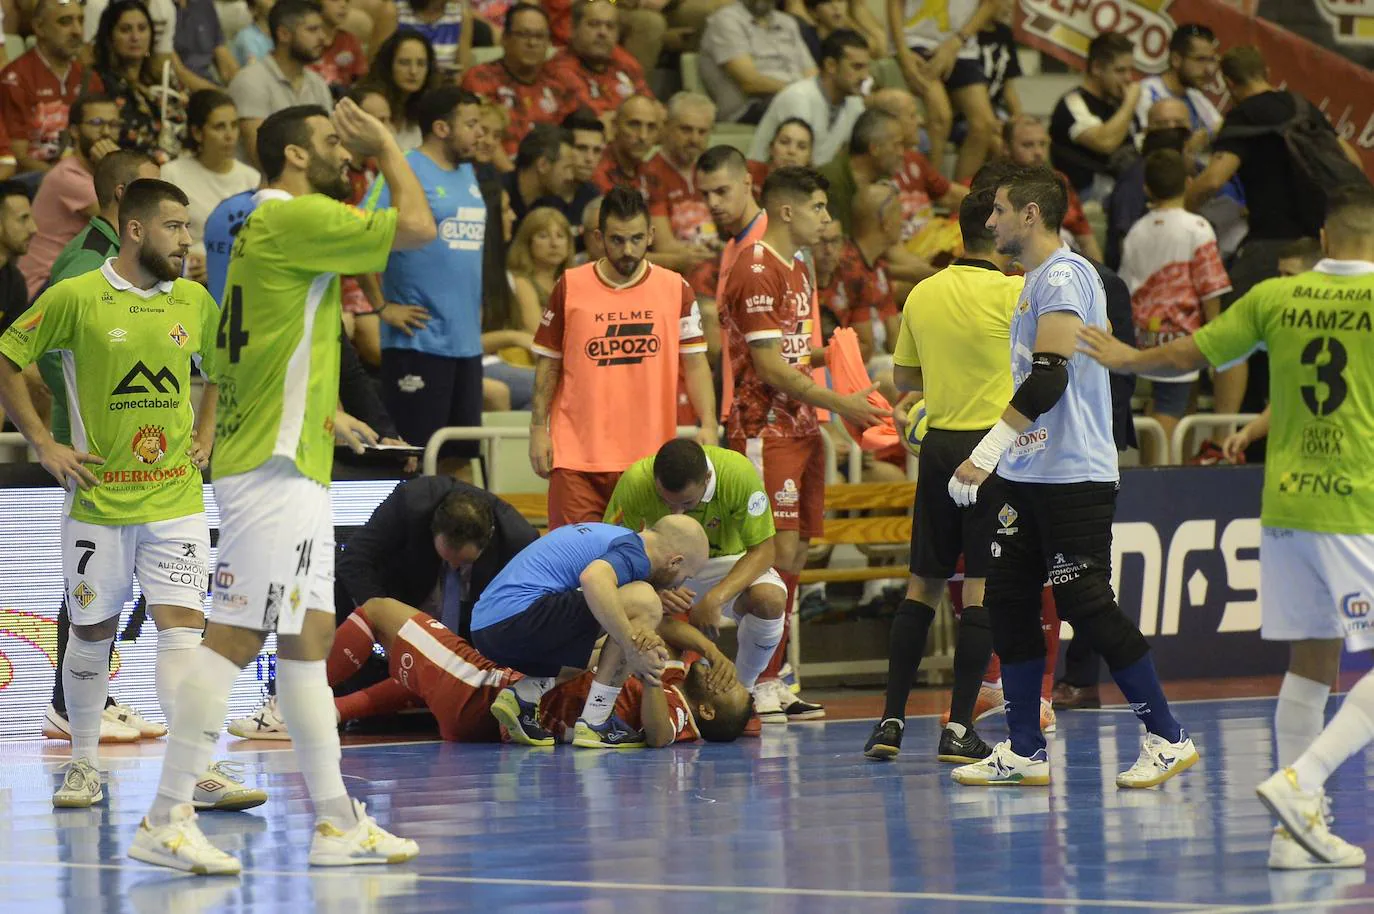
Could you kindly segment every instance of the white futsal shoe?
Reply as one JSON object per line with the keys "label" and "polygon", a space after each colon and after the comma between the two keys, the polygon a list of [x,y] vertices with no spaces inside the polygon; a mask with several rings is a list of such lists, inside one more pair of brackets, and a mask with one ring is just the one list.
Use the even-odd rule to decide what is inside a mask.
{"label": "white futsal shoe", "polygon": [[366,812],[365,806],[355,799],[351,800],[358,822],[345,832],[327,820],[320,820],[316,826],[309,856],[309,863],[314,866],[347,866],[367,864],[393,864],[406,862],[418,855],[418,845],[414,841],[393,835],[381,828]]}
{"label": "white futsal shoe", "polygon": [[290,737],[286,724],[279,711],[276,696],[269,696],[252,716],[231,721],[227,729],[231,735],[245,739],[255,739],[289,741]]}
{"label": "white futsal shoe", "polygon": [[104,799],[101,772],[84,759],[76,759],[63,766],[63,782],[54,792],[52,800],[55,808],[87,808]]}
{"label": "white futsal shoe", "polygon": [[1146,732],[1137,760],[1131,767],[1117,776],[1116,783],[1119,788],[1143,789],[1157,786],[1196,764],[1200,757],[1190,737],[1184,731],[1178,743],[1172,743],[1160,736]]}
{"label": "white futsal shoe", "polygon": [[[1364,867],[1366,853],[1330,832],[1324,791],[1309,792],[1302,789],[1292,768],[1283,768],[1276,772],[1258,786],[1257,793],[1261,801],[1279,820],[1293,840],[1319,861],[1330,867]],[[1271,847],[1271,867],[1273,858]]]}
{"label": "white futsal shoe", "polygon": [[[99,739],[100,743],[128,743],[138,741],[141,737],[141,731],[119,721],[117,712],[111,716],[112,708],[106,708],[102,715]],[[42,733],[46,738],[71,741],[70,724],[66,717],[50,704],[46,710]]]}
{"label": "white futsal shoe", "polygon": [[137,831],[128,852],[130,858],[151,864],[189,872],[200,875],[236,875],[242,870],[239,860],[212,845],[198,827],[194,810],[190,804],[179,804],[172,809],[169,824],[153,827],[144,817]]}
{"label": "white futsal shoe", "polygon": [[196,783],[191,806],[196,810],[241,811],[259,806],[267,801],[267,793],[262,788],[245,786],[243,775],[246,766],[241,762],[221,761],[212,764]]}
{"label": "white futsal shoe", "polygon": [[1050,782],[1050,772],[1046,749],[1040,748],[1030,757],[1023,757],[1014,752],[1009,739],[997,744],[990,755],[981,761],[952,769],[951,776],[956,782],[968,786],[1047,786]]}

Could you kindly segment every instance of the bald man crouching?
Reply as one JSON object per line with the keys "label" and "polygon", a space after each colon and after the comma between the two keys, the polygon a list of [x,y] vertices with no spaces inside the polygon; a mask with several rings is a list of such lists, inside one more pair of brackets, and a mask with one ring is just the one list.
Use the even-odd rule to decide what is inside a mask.
{"label": "bald man crouching", "polygon": [[538,705],[561,670],[587,668],[595,643],[604,631],[607,636],[582,714],[574,729],[573,745],[591,748],[643,748],[644,736],[612,713],[625,678],[631,675],[657,686],[669,654],[655,631],[663,615],[658,591],[674,589],[704,568],[710,550],[705,532],[694,519],[669,515],[641,533],[628,533],[624,528],[606,524],[576,524],[558,528],[521,551],[488,586],[472,611],[472,641],[483,656],[527,675],[497,696],[491,710],[514,742],[535,746],[552,746],[556,738],[539,723]]}

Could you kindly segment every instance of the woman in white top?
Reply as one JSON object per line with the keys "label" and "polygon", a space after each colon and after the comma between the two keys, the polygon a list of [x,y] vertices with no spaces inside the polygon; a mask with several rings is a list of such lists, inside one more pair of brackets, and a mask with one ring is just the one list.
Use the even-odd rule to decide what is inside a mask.
{"label": "woman in white top", "polygon": [[235,158],[239,140],[238,114],[232,98],[222,90],[205,89],[193,93],[188,104],[186,153],[162,167],[162,178],[180,187],[189,197],[190,230],[193,246],[187,261],[187,277],[200,282],[205,282],[205,252],[203,237],[205,222],[213,210],[224,200],[243,191],[256,189],[261,183],[260,172]]}

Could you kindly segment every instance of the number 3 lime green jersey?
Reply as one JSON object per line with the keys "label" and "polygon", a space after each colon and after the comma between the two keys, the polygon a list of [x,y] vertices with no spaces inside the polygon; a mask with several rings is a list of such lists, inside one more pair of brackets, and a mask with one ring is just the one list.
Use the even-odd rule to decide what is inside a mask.
{"label": "number 3 lime green jersey", "polygon": [[1261,283],[1193,337],[1204,356],[1214,365],[1224,365],[1244,357],[1261,344],[1268,349],[1272,416],[1265,465],[1262,518],[1263,525],[1329,533],[1374,534],[1374,263],[1322,260],[1312,272]]}
{"label": "number 3 lime green jersey", "polygon": [[280,190],[263,190],[257,196],[258,204],[236,237],[227,274],[223,305],[215,341],[220,387],[213,472],[216,478],[244,473],[279,455],[291,458],[302,474],[328,486],[333,460],[333,419],[338,401],[341,318],[339,274],[373,273],[384,270],[396,233],[397,215],[394,209],[365,212],[318,194],[294,197]]}
{"label": "number 3 lime green jersey", "polygon": [[219,313],[206,288],[186,279],[160,283],[151,290],[138,290],[116,273],[109,261],[100,269],[52,285],[0,338],[0,353],[22,369],[49,351],[59,353],[70,413],[72,446],[104,458],[104,463],[90,468],[100,482],[94,489],[76,492],[69,515],[75,520],[102,525],[134,525],[187,516],[203,511],[202,476],[189,457],[194,414],[189,400],[191,356],[207,352],[202,368],[213,379],[212,339]]}

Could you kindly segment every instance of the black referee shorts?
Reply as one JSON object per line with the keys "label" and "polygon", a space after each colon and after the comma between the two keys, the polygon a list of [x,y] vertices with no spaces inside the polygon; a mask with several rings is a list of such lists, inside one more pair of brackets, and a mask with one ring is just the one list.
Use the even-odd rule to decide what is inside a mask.
{"label": "black referee shorts", "polygon": [[965,559],[965,576],[973,578],[985,577],[989,559],[991,539],[1001,501],[994,505],[1001,483],[994,475],[980,487],[976,503],[968,507],[957,506],[948,493],[948,481],[986,434],[986,430],[960,431],[930,429],[923,440],[919,457],[909,565],[912,574],[921,578],[948,579],[955,573],[960,555]]}
{"label": "black referee shorts", "polygon": [[472,643],[482,655],[496,663],[535,677],[556,676],[563,667],[586,668],[602,629],[588,607],[582,590],[545,594],[521,613],[472,633]]}

